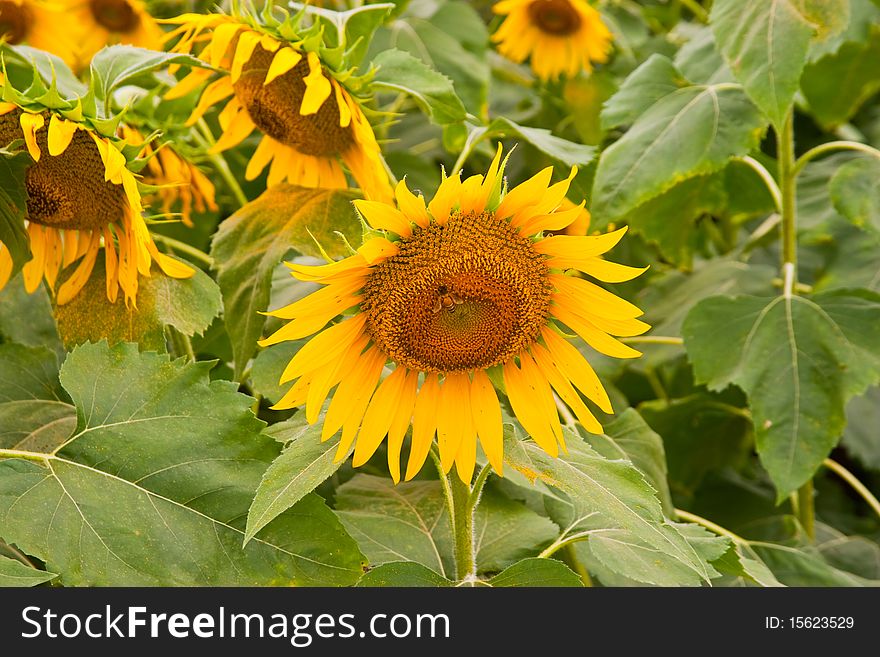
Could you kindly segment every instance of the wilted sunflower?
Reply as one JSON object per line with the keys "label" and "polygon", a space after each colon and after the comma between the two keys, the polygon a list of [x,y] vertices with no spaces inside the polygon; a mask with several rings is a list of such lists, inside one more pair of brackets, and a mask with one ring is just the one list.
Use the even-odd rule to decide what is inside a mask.
{"label": "wilted sunflower", "polygon": [[197,212],[214,211],[218,209],[215,200],[215,189],[208,177],[191,162],[177,153],[170,144],[163,144],[157,149],[151,144],[144,144],[143,134],[136,128],[121,124],[120,129],[121,135],[128,144],[143,145],[142,155],[148,159],[142,175],[144,183],[157,187],[157,193],[162,202],[161,212],[168,214],[177,202],[181,203],[180,212],[183,223],[189,226],[193,225],[191,216],[194,207]]}
{"label": "wilted sunflower", "polygon": [[503,0],[494,5],[494,12],[506,17],[492,38],[501,54],[518,63],[525,61],[529,56],[532,70],[542,80],[556,79],[563,73],[572,76],[582,71],[591,71],[593,62],[605,62],[609,54],[612,36],[598,12],[584,0]]}
{"label": "wilted sunflower", "polygon": [[[270,315],[291,321],[260,344],[267,345],[317,334],[291,359],[280,382],[296,382],[275,407],[282,409],[305,404],[307,421],[316,422],[326,397],[337,384],[323,423],[323,440],[343,431],[336,458],[344,458],[355,439],[354,466],[367,462],[387,434],[389,468],[394,481],[399,481],[401,447],[409,425],[414,427],[406,479],[420,471],[436,432],[442,464],[447,471],[455,464],[460,478],[469,483],[475,464],[477,438],[495,471],[502,471],[502,415],[492,380],[503,379],[506,396],[523,427],[543,449],[555,456],[564,440],[553,392],[570,408],[587,431],[601,432],[601,427],[577,391],[608,413],[613,409],[596,374],[558,325],[564,324],[600,353],[621,359],[641,355],[612,337],[640,335],[650,327],[636,318],[642,311],[587,279],[566,272],[574,269],[606,283],[630,280],[645,270],[608,262],[600,257],[620,240],[626,229],[597,236],[544,236],[544,231],[560,231],[580,217],[583,205],[560,211],[571,178],[550,186],[550,167],[503,195],[500,149],[486,176],[446,177],[428,205],[402,182],[396,187],[396,204],[356,200],[356,207],[373,229],[386,231],[388,237],[372,237],[352,257],[324,266],[289,265],[294,277],[326,287]],[[348,312],[347,318],[325,329],[329,321]],[[390,361],[391,373],[380,382],[381,374]]]}
{"label": "wilted sunflower", "polygon": [[[154,258],[165,273],[176,278],[189,277],[194,273],[192,269],[159,252],[142,217],[142,206],[137,181],[116,141],[103,136],[91,127],[53,110],[31,106],[24,108],[12,102],[0,102],[0,146],[23,139],[33,163],[26,169],[25,182],[27,193],[26,226],[32,258],[22,269],[27,292],[34,292],[44,277],[53,292],[61,268],[79,261],[76,271],[58,288],[56,302],[64,305],[78,293],[90,276],[102,243],[104,247],[108,299],[114,303],[121,287],[127,303],[136,300],[138,272],[149,277],[151,262]],[[12,259],[7,248],[0,248],[0,289],[7,283],[12,267]]]}
{"label": "wilted sunflower", "polygon": [[63,9],[70,29],[75,30],[79,41],[78,48],[79,59],[75,68],[84,68],[96,52],[105,46],[117,44],[136,46],[153,50],[162,50],[163,38],[163,31],[152,16],[148,12],[144,3],[139,0],[52,0],[55,4]]}
{"label": "wilted sunflower", "polygon": [[[263,136],[246,169],[245,179],[253,180],[269,165],[268,182],[269,186],[285,181],[310,187],[344,188],[348,185],[340,161],[344,162],[367,197],[387,201],[392,200],[392,190],[374,133],[358,101],[323,62],[320,56],[320,32],[305,38],[285,38],[281,33],[290,35],[296,27],[293,18],[279,24],[239,15],[188,14],[167,21],[180,26],[167,37],[181,37],[172,49],[176,52],[190,52],[198,45],[203,45],[198,56],[226,73],[205,87],[188,123],[193,125],[212,106],[229,99],[218,118],[223,132],[212,152],[220,152],[238,145],[257,128]],[[190,93],[214,75],[210,69],[195,69],[165,96],[170,99]]]}

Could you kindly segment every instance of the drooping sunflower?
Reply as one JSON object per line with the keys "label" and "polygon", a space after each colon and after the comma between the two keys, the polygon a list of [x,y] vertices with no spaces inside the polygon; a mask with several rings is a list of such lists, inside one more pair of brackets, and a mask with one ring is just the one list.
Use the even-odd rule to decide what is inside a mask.
{"label": "drooping sunflower", "polygon": [[357,209],[372,227],[387,234],[368,240],[352,257],[324,266],[289,265],[295,278],[323,285],[319,291],[269,314],[290,321],[260,344],[264,346],[314,335],[289,362],[280,382],[296,382],[275,407],[283,410],[304,404],[307,421],[315,423],[330,391],[336,387],[323,422],[323,440],[343,431],[336,458],[345,457],[354,442],[354,466],[364,464],[388,435],[388,463],[393,480],[400,480],[400,452],[409,425],[413,428],[406,478],[412,478],[422,467],[436,433],[442,465],[448,471],[454,463],[461,480],[469,482],[475,465],[477,440],[497,473],[502,471],[502,416],[493,380],[503,379],[506,395],[521,425],[543,449],[555,456],[564,441],[553,393],[570,408],[587,431],[601,432],[601,426],[582,399],[581,393],[608,414],[613,409],[598,376],[560,327],[566,326],[594,349],[611,357],[632,358],[641,354],[611,336],[638,336],[650,327],[639,319],[640,309],[573,271],[607,283],[630,280],[645,270],[609,262],[600,257],[620,240],[626,229],[596,236],[544,235],[549,231],[560,231],[581,216],[583,205],[560,209],[572,177],[551,186],[551,167],[504,194],[500,148],[486,175],[445,178],[429,203],[409,190],[404,180],[396,187],[396,204],[356,200]]}
{"label": "drooping sunflower", "polygon": [[[232,15],[212,14],[189,14],[167,21],[180,26],[168,34],[169,39],[180,37],[171,51],[189,53],[198,48],[200,58],[225,73],[205,87],[189,120],[194,125],[212,105],[227,101],[218,117],[223,133],[213,151],[221,152],[239,144],[256,129],[263,135],[246,169],[245,179],[254,180],[269,165],[268,182],[270,186],[284,181],[310,187],[344,188],[348,185],[341,163],[345,164],[367,198],[390,201],[393,195],[377,141],[359,100],[346,87],[341,80],[352,81],[351,71],[335,72],[321,59],[321,32],[312,29],[302,34],[296,32],[301,16],[291,17],[280,23],[264,15],[260,19],[236,12]],[[195,69],[165,96],[170,99],[182,96],[196,89],[216,74],[211,69]]]}
{"label": "drooping sunflower", "polygon": [[[115,302],[121,288],[128,304],[136,300],[139,273],[148,277],[153,259],[167,275],[178,278],[193,276],[192,269],[159,252],[146,227],[138,184],[119,142],[101,134],[86,122],[76,119],[82,112],[80,107],[64,112],[30,103],[25,107],[12,102],[0,102],[0,146],[23,139],[32,161],[25,173],[27,196],[25,223],[32,258],[22,269],[25,287],[29,293],[35,291],[43,278],[53,293],[61,268],[78,262],[75,272],[55,291],[58,306],[67,303],[81,290],[91,274],[100,249],[104,248],[108,300]],[[7,247],[0,247],[0,288],[4,287],[13,268],[11,255]]]}
{"label": "drooping sunflower", "polygon": [[593,62],[606,62],[610,51],[612,36],[597,10],[584,0],[503,0],[494,5],[493,12],[506,17],[492,37],[500,53],[515,62],[520,63],[529,58],[532,71],[542,80],[557,79],[562,73],[572,77],[582,71],[591,72]]}
{"label": "drooping sunflower", "polygon": [[48,2],[37,0],[0,0],[0,40],[10,44],[26,44],[56,54],[71,66],[76,60],[77,47],[65,22],[62,8]]}
{"label": "drooping sunflower", "polygon": [[[214,211],[218,209],[215,199],[215,189],[213,184],[205,174],[193,163],[179,154],[170,144],[166,143],[157,148],[150,143],[144,143],[144,137],[137,128],[123,124],[120,127],[121,136],[128,144],[143,145],[142,155],[148,159],[142,174],[144,183],[157,188],[157,194],[161,200],[161,211],[167,215],[179,201],[181,219],[186,226],[193,226],[191,214],[194,208],[197,212]],[[149,195],[144,201],[151,201]]]}
{"label": "drooping sunflower", "polygon": [[69,22],[70,29],[74,30],[78,39],[78,59],[73,68],[81,69],[86,67],[94,54],[104,46],[118,44],[136,46],[153,50],[162,50],[163,40],[163,31],[141,0],[51,0],[64,11]]}

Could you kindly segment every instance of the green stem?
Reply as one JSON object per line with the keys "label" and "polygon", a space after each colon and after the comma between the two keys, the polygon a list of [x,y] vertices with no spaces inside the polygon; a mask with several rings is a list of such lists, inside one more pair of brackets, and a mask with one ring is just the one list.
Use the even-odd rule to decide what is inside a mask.
{"label": "green stem", "polygon": [[735,543],[741,545],[749,545],[749,542],[745,539],[719,525],[709,520],[681,509],[676,508],[675,513],[679,519],[694,523],[702,526],[719,535],[729,538]]}
{"label": "green stem", "polygon": [[449,175],[451,176],[456,175],[461,171],[467,159],[473,151],[475,147],[486,133],[485,128],[475,128],[469,132],[466,142],[453,167]]}
{"label": "green stem", "polygon": [[209,267],[213,267],[214,262],[211,256],[207,254],[195,247],[173,238],[157,233],[152,234],[154,241],[165,245],[173,250],[187,255],[195,259]]}
{"label": "green stem", "polygon": [[50,455],[20,450],[10,449],[0,449],[0,459],[11,458],[20,459],[44,463],[50,458]]}
{"label": "green stem", "polygon": [[189,362],[195,362],[196,359],[192,343],[189,337],[172,326],[168,326],[170,333],[171,340],[176,355],[186,357]]}
{"label": "green stem", "polygon": [[852,141],[833,141],[822,144],[811,149],[806,152],[799,158],[795,164],[792,172],[795,177],[801,172],[806,164],[817,157],[836,151],[846,150],[859,151],[880,158],[880,151],[866,144]]}
{"label": "green stem", "polygon": [[[794,293],[797,282],[797,227],[796,204],[796,177],[798,169],[795,159],[793,125],[793,110],[789,110],[782,128],[777,134],[778,175],[782,198],[782,265],[783,295],[789,303]],[[815,539],[815,515],[813,483],[811,479],[798,490],[798,517],[810,540]],[[805,160],[803,156],[799,162],[802,167]]]}
{"label": "green stem", "polygon": [[479,503],[482,492],[485,484],[491,471],[491,465],[487,462],[479,472],[475,481],[474,481],[470,495],[469,503],[472,510],[475,510]]}
{"label": "green stem", "polygon": [[573,544],[566,544],[561,550],[561,555],[562,559],[580,578],[585,587],[592,587],[592,580],[590,574],[577,557]]}
{"label": "green stem", "polygon": [[205,150],[208,157],[228,187],[238,203],[241,207],[249,202],[247,198],[222,155],[217,153],[211,153],[210,150],[216,143],[204,119],[200,119],[197,124],[200,132],[193,132],[195,137],[201,144]]}
{"label": "green stem", "polygon": [[781,212],[782,205],[781,190],[770,172],[759,162],[750,156],[738,158],[737,159],[748,166],[756,172],[762,180],[767,188],[773,199],[777,212]]}
{"label": "green stem", "polygon": [[455,541],[454,545],[457,580],[464,582],[473,582],[476,578],[476,569],[474,531],[474,509],[471,505],[471,487],[453,473],[448,478],[450,484],[452,503],[452,522]]}
{"label": "green stem", "polygon": [[823,465],[834,472],[851,486],[865,501],[880,518],[880,502],[862,482],[853,474],[841,464],[827,457],[823,462]]}
{"label": "green stem", "polygon": [[804,529],[806,534],[810,541],[815,541],[815,517],[814,494],[814,488],[812,478],[797,490],[798,504],[798,517],[800,522]]}

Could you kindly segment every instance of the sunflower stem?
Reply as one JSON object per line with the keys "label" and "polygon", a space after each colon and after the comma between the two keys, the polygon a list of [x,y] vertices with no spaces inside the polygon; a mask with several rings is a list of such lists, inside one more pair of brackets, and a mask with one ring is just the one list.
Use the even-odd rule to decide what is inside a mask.
{"label": "sunflower stem", "polygon": [[46,454],[13,449],[0,449],[0,459],[20,459],[43,463],[47,461],[50,456]]}
{"label": "sunflower stem", "polygon": [[195,362],[196,359],[192,343],[189,337],[172,326],[168,326],[170,336],[172,345],[177,356],[184,357],[190,362]]}
{"label": "sunflower stem", "polygon": [[473,582],[476,578],[476,569],[474,531],[474,513],[475,507],[471,505],[471,499],[472,491],[471,486],[465,483],[452,472],[448,477],[450,484],[452,502],[453,506],[451,510],[455,545],[456,576],[459,581],[466,582]]}
{"label": "sunflower stem", "polygon": [[796,162],[793,168],[792,175],[795,177],[801,172],[807,163],[816,158],[835,151],[848,150],[862,152],[880,158],[880,150],[859,142],[849,141],[834,141],[821,144],[805,152]]}
{"label": "sunflower stem", "polygon": [[209,159],[212,163],[241,207],[248,203],[248,199],[241,188],[231,171],[225,159],[220,153],[211,153],[210,150],[216,143],[204,119],[200,119],[197,124],[199,131],[193,133],[196,139],[205,150]]}
{"label": "sunflower stem", "polygon": [[626,344],[654,344],[677,345],[683,345],[683,341],[682,337],[668,336],[650,335],[648,336],[638,336],[617,338],[622,342]]}
{"label": "sunflower stem", "polygon": [[[803,156],[796,164],[795,157],[793,122],[793,108],[786,116],[781,130],[777,131],[778,176],[781,193],[782,239],[782,265],[783,295],[788,302],[795,293],[797,282],[796,178],[797,173],[806,161]],[[811,478],[798,491],[798,517],[810,541],[815,540],[815,512],[813,483]]]}
{"label": "sunflower stem", "polygon": [[709,22],[709,13],[695,0],[678,0],[680,5],[689,10],[699,22],[706,24]]}
{"label": "sunflower stem", "polygon": [[573,543],[569,543],[560,550],[560,555],[562,559],[580,578],[585,587],[591,587],[593,586],[590,574],[578,558]]}
{"label": "sunflower stem", "polygon": [[151,235],[154,240],[166,246],[171,250],[179,252],[189,256],[195,259],[209,267],[213,267],[214,262],[212,257],[194,246],[187,244],[174,238],[157,233]]}

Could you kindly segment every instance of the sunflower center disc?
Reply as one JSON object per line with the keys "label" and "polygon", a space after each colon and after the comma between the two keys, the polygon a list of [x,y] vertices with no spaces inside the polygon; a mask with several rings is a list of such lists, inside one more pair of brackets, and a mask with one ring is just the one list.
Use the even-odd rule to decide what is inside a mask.
{"label": "sunflower center disc", "polygon": [[125,0],[90,0],[89,5],[96,22],[110,31],[127,33],[134,30],[138,25],[140,19],[132,6]]}
{"label": "sunflower center disc", "polygon": [[[122,218],[126,201],[123,186],[104,181],[104,165],[97,147],[91,137],[83,130],[76,131],[70,144],[64,152],[57,156],[49,156],[47,141],[49,114],[44,112],[46,126],[36,131],[37,143],[42,154],[39,161],[31,165],[26,171],[25,182],[28,196],[27,205],[27,219],[32,222],[60,229],[99,229]],[[22,137],[19,121],[20,111],[16,111],[0,117],[0,144],[4,145]]]}
{"label": "sunflower center disc", "polygon": [[365,283],[362,304],[373,340],[397,363],[422,371],[449,372],[486,368],[506,361],[536,340],[549,314],[551,293],[544,257],[533,250],[531,241],[520,236],[507,221],[497,219],[491,212],[452,215],[445,225],[431,224],[425,229],[416,228],[412,237],[398,241],[399,253],[375,266]]}
{"label": "sunflower center disc", "polygon": [[236,95],[257,127],[266,135],[306,155],[325,157],[337,155],[347,150],[354,144],[350,125],[344,128],[339,125],[339,110],[335,95],[331,93],[316,113],[305,116],[300,114],[300,108],[306,89],[304,78],[310,71],[305,55],[294,68],[265,85],[264,80],[274,54],[258,45],[253,54],[243,68],[243,73],[234,86]]}
{"label": "sunflower center disc", "polygon": [[529,5],[528,10],[532,22],[541,30],[546,33],[558,36],[566,36],[574,33],[581,27],[581,18],[577,11],[568,0],[537,0]]}
{"label": "sunflower center disc", "polygon": [[27,35],[30,26],[32,22],[32,16],[29,8],[25,5],[19,5],[13,2],[6,0],[0,0],[0,38],[5,38],[6,42],[14,45],[23,41]]}

